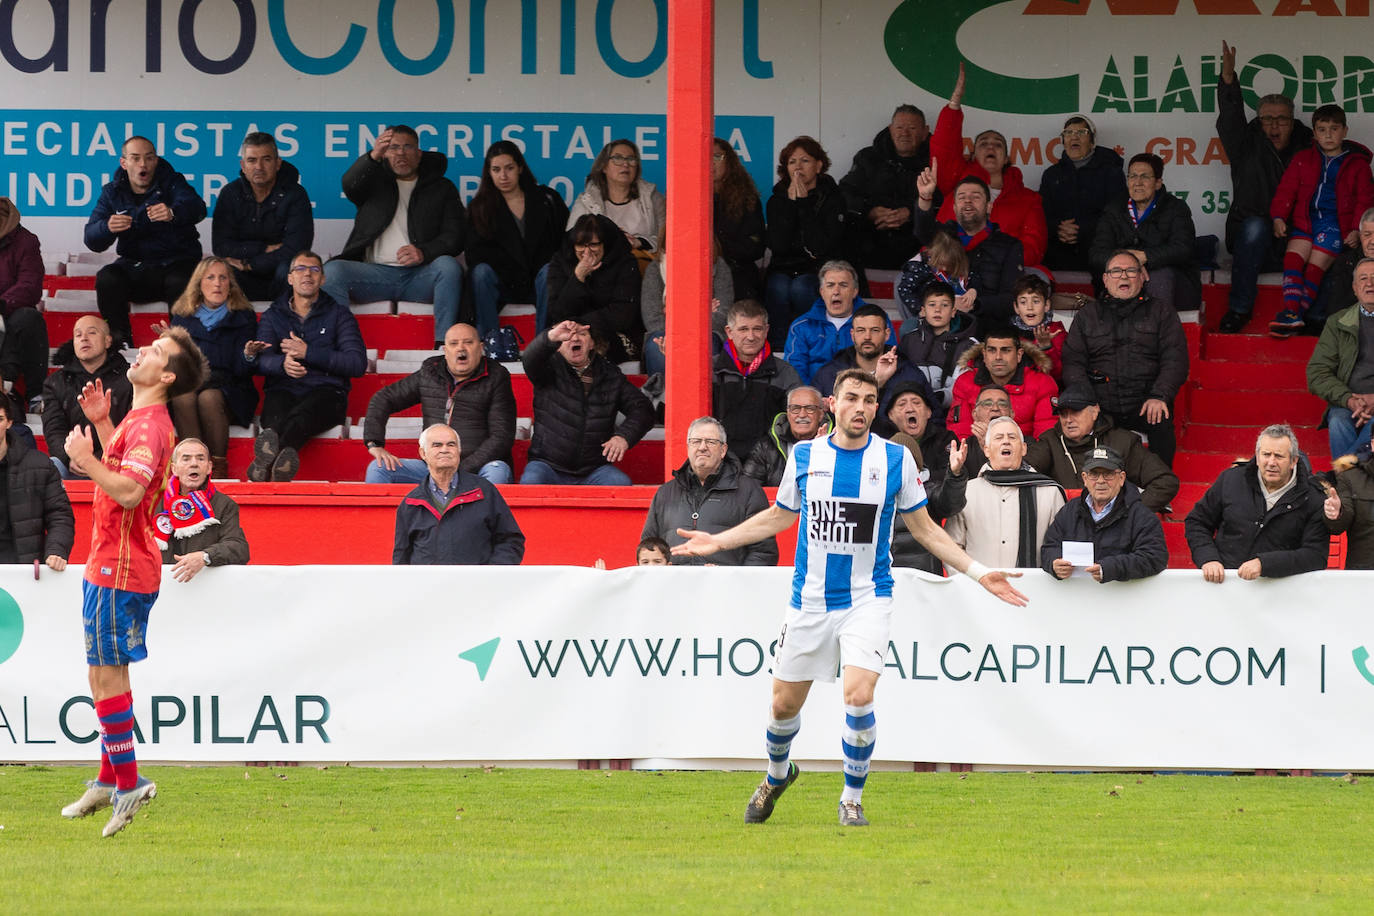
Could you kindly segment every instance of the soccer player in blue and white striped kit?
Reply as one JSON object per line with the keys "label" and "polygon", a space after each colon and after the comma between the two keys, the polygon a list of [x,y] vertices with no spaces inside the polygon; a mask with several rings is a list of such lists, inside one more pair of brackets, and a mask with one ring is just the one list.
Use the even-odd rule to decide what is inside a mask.
{"label": "soccer player in blue and white striped kit", "polygon": [[1027,599],[1009,582],[1009,574],[972,561],[926,512],[926,496],[913,458],[906,448],[869,433],[879,404],[877,379],[862,370],[850,369],[838,375],[829,404],[837,422],[831,436],[796,443],[787,464],[774,505],[728,530],[714,534],[678,529],[685,542],[672,550],[675,554],[701,556],[742,546],[781,533],[800,518],[802,528],[797,545],[790,607],[777,643],[770,720],[767,728],[768,772],[745,808],[746,823],[761,823],[770,817],[776,801],[798,776],[798,767],[789,761],[790,744],[800,728],[800,712],[814,679],[833,680],[838,661],[842,664],[845,723],[842,735],[845,781],[838,812],[841,826],[866,826],[861,799],[876,735],[872,697],[886,659],[893,584],[890,553],[893,524],[898,513],[917,541],[948,566],[966,574],[1004,602],[1023,607]]}

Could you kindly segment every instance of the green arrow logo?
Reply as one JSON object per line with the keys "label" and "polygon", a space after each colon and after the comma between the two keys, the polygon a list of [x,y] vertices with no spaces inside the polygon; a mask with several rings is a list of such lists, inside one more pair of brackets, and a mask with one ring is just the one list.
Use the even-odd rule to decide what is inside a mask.
{"label": "green arrow logo", "polygon": [[[984,10],[1006,4],[1011,0],[944,0],[939,4],[908,0],[895,8],[887,23],[884,34],[885,49],[895,68],[912,83],[939,97],[947,97],[953,87],[961,57],[957,41],[959,29],[966,21]],[[966,62],[966,90],[964,104],[1018,114],[1050,114],[1076,111],[1079,104],[1079,79],[1078,75],[1041,79],[1023,78],[997,73]]]}
{"label": "green arrow logo", "polygon": [[498,637],[461,652],[459,658],[473,663],[476,667],[480,681],[484,681],[500,642],[500,638]]}
{"label": "green arrow logo", "polygon": [[23,615],[17,602],[8,592],[0,589],[0,664],[9,659],[17,650],[22,640],[24,629]]}

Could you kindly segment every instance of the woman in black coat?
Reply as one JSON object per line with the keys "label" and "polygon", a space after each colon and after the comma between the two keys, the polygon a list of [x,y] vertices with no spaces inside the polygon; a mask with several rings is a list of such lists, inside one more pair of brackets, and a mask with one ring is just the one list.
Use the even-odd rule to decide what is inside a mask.
{"label": "woman in black coat", "polygon": [[637,263],[623,232],[608,217],[586,214],[578,219],[566,235],[559,251],[550,262],[547,283],[548,299],[547,328],[569,319],[590,326],[595,340],[606,345],[606,358],[616,363],[639,358],[644,334],[640,306],[641,277]]}
{"label": "woman in black coat", "polygon": [[251,304],[239,287],[229,264],[220,257],[207,257],[197,265],[183,294],[172,307],[171,325],[185,328],[207,359],[211,369],[209,377],[199,390],[173,398],[170,405],[178,438],[197,437],[205,442],[211,455],[213,477],[228,477],[227,450],[230,424],[246,426],[251,423],[259,396],[252,380],[253,367],[243,359],[244,347],[256,335],[257,319]]}
{"label": "woman in black coat", "polygon": [[767,204],[767,239],[771,254],[765,284],[765,304],[769,314],[770,342],[775,350],[781,351],[792,321],[809,310],[818,296],[818,270],[826,261],[841,257],[845,201],[834,179],[827,174],[831,160],[818,142],[809,136],[799,136],[781,150],[777,171],[779,179]]}
{"label": "woman in black coat", "polygon": [[469,227],[466,255],[471,272],[479,335],[484,336],[498,326],[500,306],[508,302],[534,302],[538,327],[543,328],[547,309],[546,284],[549,262],[560,246],[569,210],[555,190],[539,185],[516,144],[504,140],[492,144],[485,156],[480,185],[467,211]]}
{"label": "woman in black coat", "polygon": [[[756,262],[763,257],[765,249],[763,208],[757,188],[732,147],[723,139],[715,138],[713,142],[712,170],[713,192],[713,229],[723,258],[730,269],[735,299],[760,299],[762,295],[759,267]],[[727,308],[732,303],[722,303]]]}

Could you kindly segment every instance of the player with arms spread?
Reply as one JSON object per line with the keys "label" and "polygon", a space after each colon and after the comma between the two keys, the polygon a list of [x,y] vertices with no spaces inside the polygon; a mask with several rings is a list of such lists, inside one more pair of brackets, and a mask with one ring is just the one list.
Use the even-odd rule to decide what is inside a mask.
{"label": "player with arms spread", "polygon": [[155,519],[161,508],[175,436],[167,405],[172,397],[198,389],[209,372],[205,359],[184,328],[170,328],[149,346],[143,347],[126,374],[133,386],[132,408],[116,430],[109,419],[110,397],[99,381],[87,384],[77,400],[104,448],[103,459],[94,458],[91,431],[79,426],[69,434],[65,444],[72,467],[95,482],[92,541],[83,582],[83,616],[90,686],[101,731],[100,773],[80,799],[61,810],[65,817],[83,817],[111,804],[114,810],[102,833],[109,838],[129,824],[138,810],[157,793],[155,783],[138,775],[133,736],[134,722],[128,665],[146,658],[146,630],[149,613],[161,585],[161,555],[155,539]]}
{"label": "player with arms spread", "polygon": [[746,823],[767,821],[777,800],[799,775],[798,767],[789,761],[790,745],[800,726],[800,712],[814,679],[833,680],[838,661],[842,664],[845,725],[842,734],[845,783],[839,806],[840,825],[867,826],[860,801],[875,740],[874,691],[887,655],[893,583],[890,553],[894,516],[898,513],[918,542],[948,566],[964,573],[1009,605],[1024,606],[1027,598],[1010,583],[1009,574],[972,561],[929,516],[919,472],[908,449],[869,433],[879,404],[877,379],[862,370],[847,369],[837,377],[829,405],[837,421],[831,436],[797,443],[789,457],[774,505],[730,529],[714,534],[679,529],[686,542],[673,548],[673,554],[703,556],[749,544],[784,531],[800,517],[802,530],[797,543],[791,602],[776,648],[770,722],[767,727],[768,773],[745,808]]}

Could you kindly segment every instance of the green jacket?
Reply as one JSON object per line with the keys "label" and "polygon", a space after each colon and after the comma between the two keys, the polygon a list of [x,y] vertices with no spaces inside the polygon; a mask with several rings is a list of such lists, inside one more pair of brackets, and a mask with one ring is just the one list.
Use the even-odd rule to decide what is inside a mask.
{"label": "green jacket", "polygon": [[1359,344],[1359,304],[1340,311],[1328,319],[1307,366],[1306,377],[1309,391],[1334,406],[1344,407],[1352,392],[1348,384],[1358,356]]}

